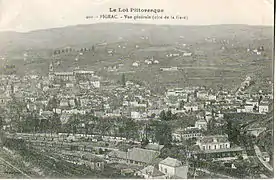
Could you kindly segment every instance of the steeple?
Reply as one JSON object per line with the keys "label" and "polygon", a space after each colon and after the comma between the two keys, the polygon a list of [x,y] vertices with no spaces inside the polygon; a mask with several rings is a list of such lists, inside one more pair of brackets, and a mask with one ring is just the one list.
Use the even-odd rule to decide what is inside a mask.
{"label": "steeple", "polygon": [[54,70],[53,63],[51,62],[49,66],[49,72],[53,72]]}
{"label": "steeple", "polygon": [[52,81],[54,80],[54,69],[52,61],[49,66],[49,72],[48,77],[49,75],[49,80]]}

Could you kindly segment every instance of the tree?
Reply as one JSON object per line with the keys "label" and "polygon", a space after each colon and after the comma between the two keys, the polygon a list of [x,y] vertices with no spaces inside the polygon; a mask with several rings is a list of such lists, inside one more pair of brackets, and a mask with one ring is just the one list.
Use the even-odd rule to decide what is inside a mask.
{"label": "tree", "polygon": [[155,133],[155,137],[157,141],[158,141],[160,145],[170,145],[172,141],[172,131],[170,126],[165,122],[161,122],[156,125]]}
{"label": "tree", "polygon": [[184,102],[185,101],[181,100],[179,105],[179,109],[183,109],[184,107]]}
{"label": "tree", "polygon": [[166,119],[168,120],[172,120],[173,116],[172,112],[170,111],[172,110],[168,110],[166,114]]}
{"label": "tree", "polygon": [[168,110],[166,113],[163,109],[163,111],[161,111],[160,115],[160,119],[163,121],[169,121],[175,118],[176,118],[176,117],[175,113],[174,116],[171,111],[172,110]]}
{"label": "tree", "polygon": [[58,102],[57,98],[55,95],[54,97],[50,99],[47,106],[47,110],[50,110],[51,111],[55,108],[57,108]]}
{"label": "tree", "polygon": [[23,125],[21,121],[23,118],[23,112],[26,105],[24,102],[20,101],[14,97],[11,98],[13,99],[9,102],[8,107],[9,111],[8,114],[11,120],[11,127],[20,132],[24,131],[23,130]]}
{"label": "tree", "polygon": [[227,130],[228,138],[230,141],[235,143],[236,144],[240,144],[239,140],[240,132],[239,127],[235,124],[237,123],[233,123],[232,120],[228,120],[227,123]]}
{"label": "tree", "polygon": [[150,118],[155,118],[156,116],[156,114],[154,113],[152,114],[151,114]]}
{"label": "tree", "polygon": [[58,133],[60,131],[62,123],[61,122],[58,114],[56,113],[54,113],[50,118],[51,133],[53,132]]}
{"label": "tree", "polygon": [[95,46],[93,44],[91,51],[92,49],[92,52],[95,52]]}
{"label": "tree", "polygon": [[123,82],[121,82],[124,87],[126,84],[126,79],[125,74],[122,74],[122,80],[121,81]]}
{"label": "tree", "polygon": [[164,110],[162,112],[161,110],[160,117],[160,118],[162,121],[166,121],[166,114]]}
{"label": "tree", "polygon": [[124,123],[124,133],[126,138],[128,139],[132,138],[134,139],[138,138],[138,126],[136,122],[132,119],[126,119]]}
{"label": "tree", "polygon": [[146,146],[149,142],[150,141],[146,138],[143,138],[141,144],[142,146]]}
{"label": "tree", "polygon": [[3,118],[4,117],[0,116],[0,131],[3,127]]}
{"label": "tree", "polygon": [[98,150],[99,154],[103,154],[105,152],[101,149],[103,148],[99,148],[99,152]]}

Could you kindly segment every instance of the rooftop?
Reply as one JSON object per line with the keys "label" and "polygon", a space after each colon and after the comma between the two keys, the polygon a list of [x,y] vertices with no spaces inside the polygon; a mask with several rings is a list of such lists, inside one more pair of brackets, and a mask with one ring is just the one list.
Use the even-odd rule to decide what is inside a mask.
{"label": "rooftop", "polygon": [[181,161],[178,160],[173,158],[167,157],[167,158],[163,160],[158,164],[161,164],[173,167],[178,167],[182,165]]}
{"label": "rooftop", "polygon": [[[240,147],[236,147],[232,148],[228,148],[220,149],[216,149],[204,150],[204,153],[207,154],[225,152],[231,152],[242,151],[244,150]],[[200,151],[198,151],[199,153],[200,153]],[[202,152],[201,150],[201,154]]]}
{"label": "rooftop", "polygon": [[158,157],[160,153],[157,151],[145,149],[139,148],[134,148],[130,149],[127,153],[127,158],[130,160],[132,160],[145,163],[151,163],[156,157],[157,159],[157,155]]}
{"label": "rooftop", "polygon": [[224,143],[229,142],[228,137],[227,135],[216,135],[212,136],[203,136],[199,141],[202,143]]}
{"label": "rooftop", "polygon": [[108,154],[110,157],[114,157],[122,159],[127,159],[127,152],[121,151],[117,150],[119,151],[112,151]]}
{"label": "rooftop", "polygon": [[164,146],[164,145],[155,144],[151,143],[147,144],[144,148],[150,150],[160,151]]}

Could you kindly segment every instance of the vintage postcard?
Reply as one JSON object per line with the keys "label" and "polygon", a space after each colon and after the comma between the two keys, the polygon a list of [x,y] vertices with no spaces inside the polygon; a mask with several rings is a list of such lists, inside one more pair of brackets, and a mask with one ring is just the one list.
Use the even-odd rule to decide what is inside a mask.
{"label": "vintage postcard", "polygon": [[274,148],[273,138],[274,113],[274,1],[268,0],[97,0],[0,0],[0,178],[17,179],[88,179],[218,179],[273,179]]}

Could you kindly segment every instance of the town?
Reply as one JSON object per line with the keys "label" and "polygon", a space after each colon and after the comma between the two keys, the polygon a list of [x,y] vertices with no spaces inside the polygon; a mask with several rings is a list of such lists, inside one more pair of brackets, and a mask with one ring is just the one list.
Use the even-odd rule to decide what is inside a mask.
{"label": "town", "polygon": [[[17,75],[14,65],[9,64],[5,66],[5,72],[1,74],[0,83],[0,108],[1,114],[0,118],[2,154],[11,162],[12,166],[20,167],[22,173],[27,177],[44,177],[123,178],[170,179],[205,178],[273,178],[273,148],[272,144],[273,118],[273,84],[272,79],[264,79],[270,88],[255,86],[258,82],[255,76],[249,73],[245,73],[241,83],[234,87],[222,86],[218,88],[202,85],[183,85],[171,84],[157,90],[150,85],[133,80],[131,73],[147,68],[155,68],[159,74],[164,73],[175,73],[188,71],[186,66],[167,66],[163,63],[164,59],[195,58],[196,51],[191,49],[184,51],[173,49],[162,55],[163,59],[157,56],[148,56],[141,60],[129,60],[130,71],[119,71],[125,66],[124,62],[106,66],[101,69],[91,66],[79,67],[79,63],[88,56],[94,58],[100,53],[105,57],[116,58],[119,50],[128,49],[127,45],[118,45],[114,48],[108,48],[103,52],[99,49],[107,44],[102,44],[79,49],[55,49],[47,66],[47,73],[26,73],[22,75]],[[264,54],[264,46],[243,50],[258,58]],[[75,63],[65,70],[60,68],[65,63],[62,59],[71,56]],[[103,75],[109,73],[115,73],[120,80],[115,80]],[[203,43],[214,43],[215,39],[209,38]],[[25,52],[24,58],[27,62],[30,56]],[[143,46],[139,44],[133,48],[138,50]],[[147,41],[148,37],[143,36],[140,38]],[[224,52],[225,45],[219,49]],[[17,160],[10,158],[16,155]],[[121,59],[127,59],[120,54]]]}

